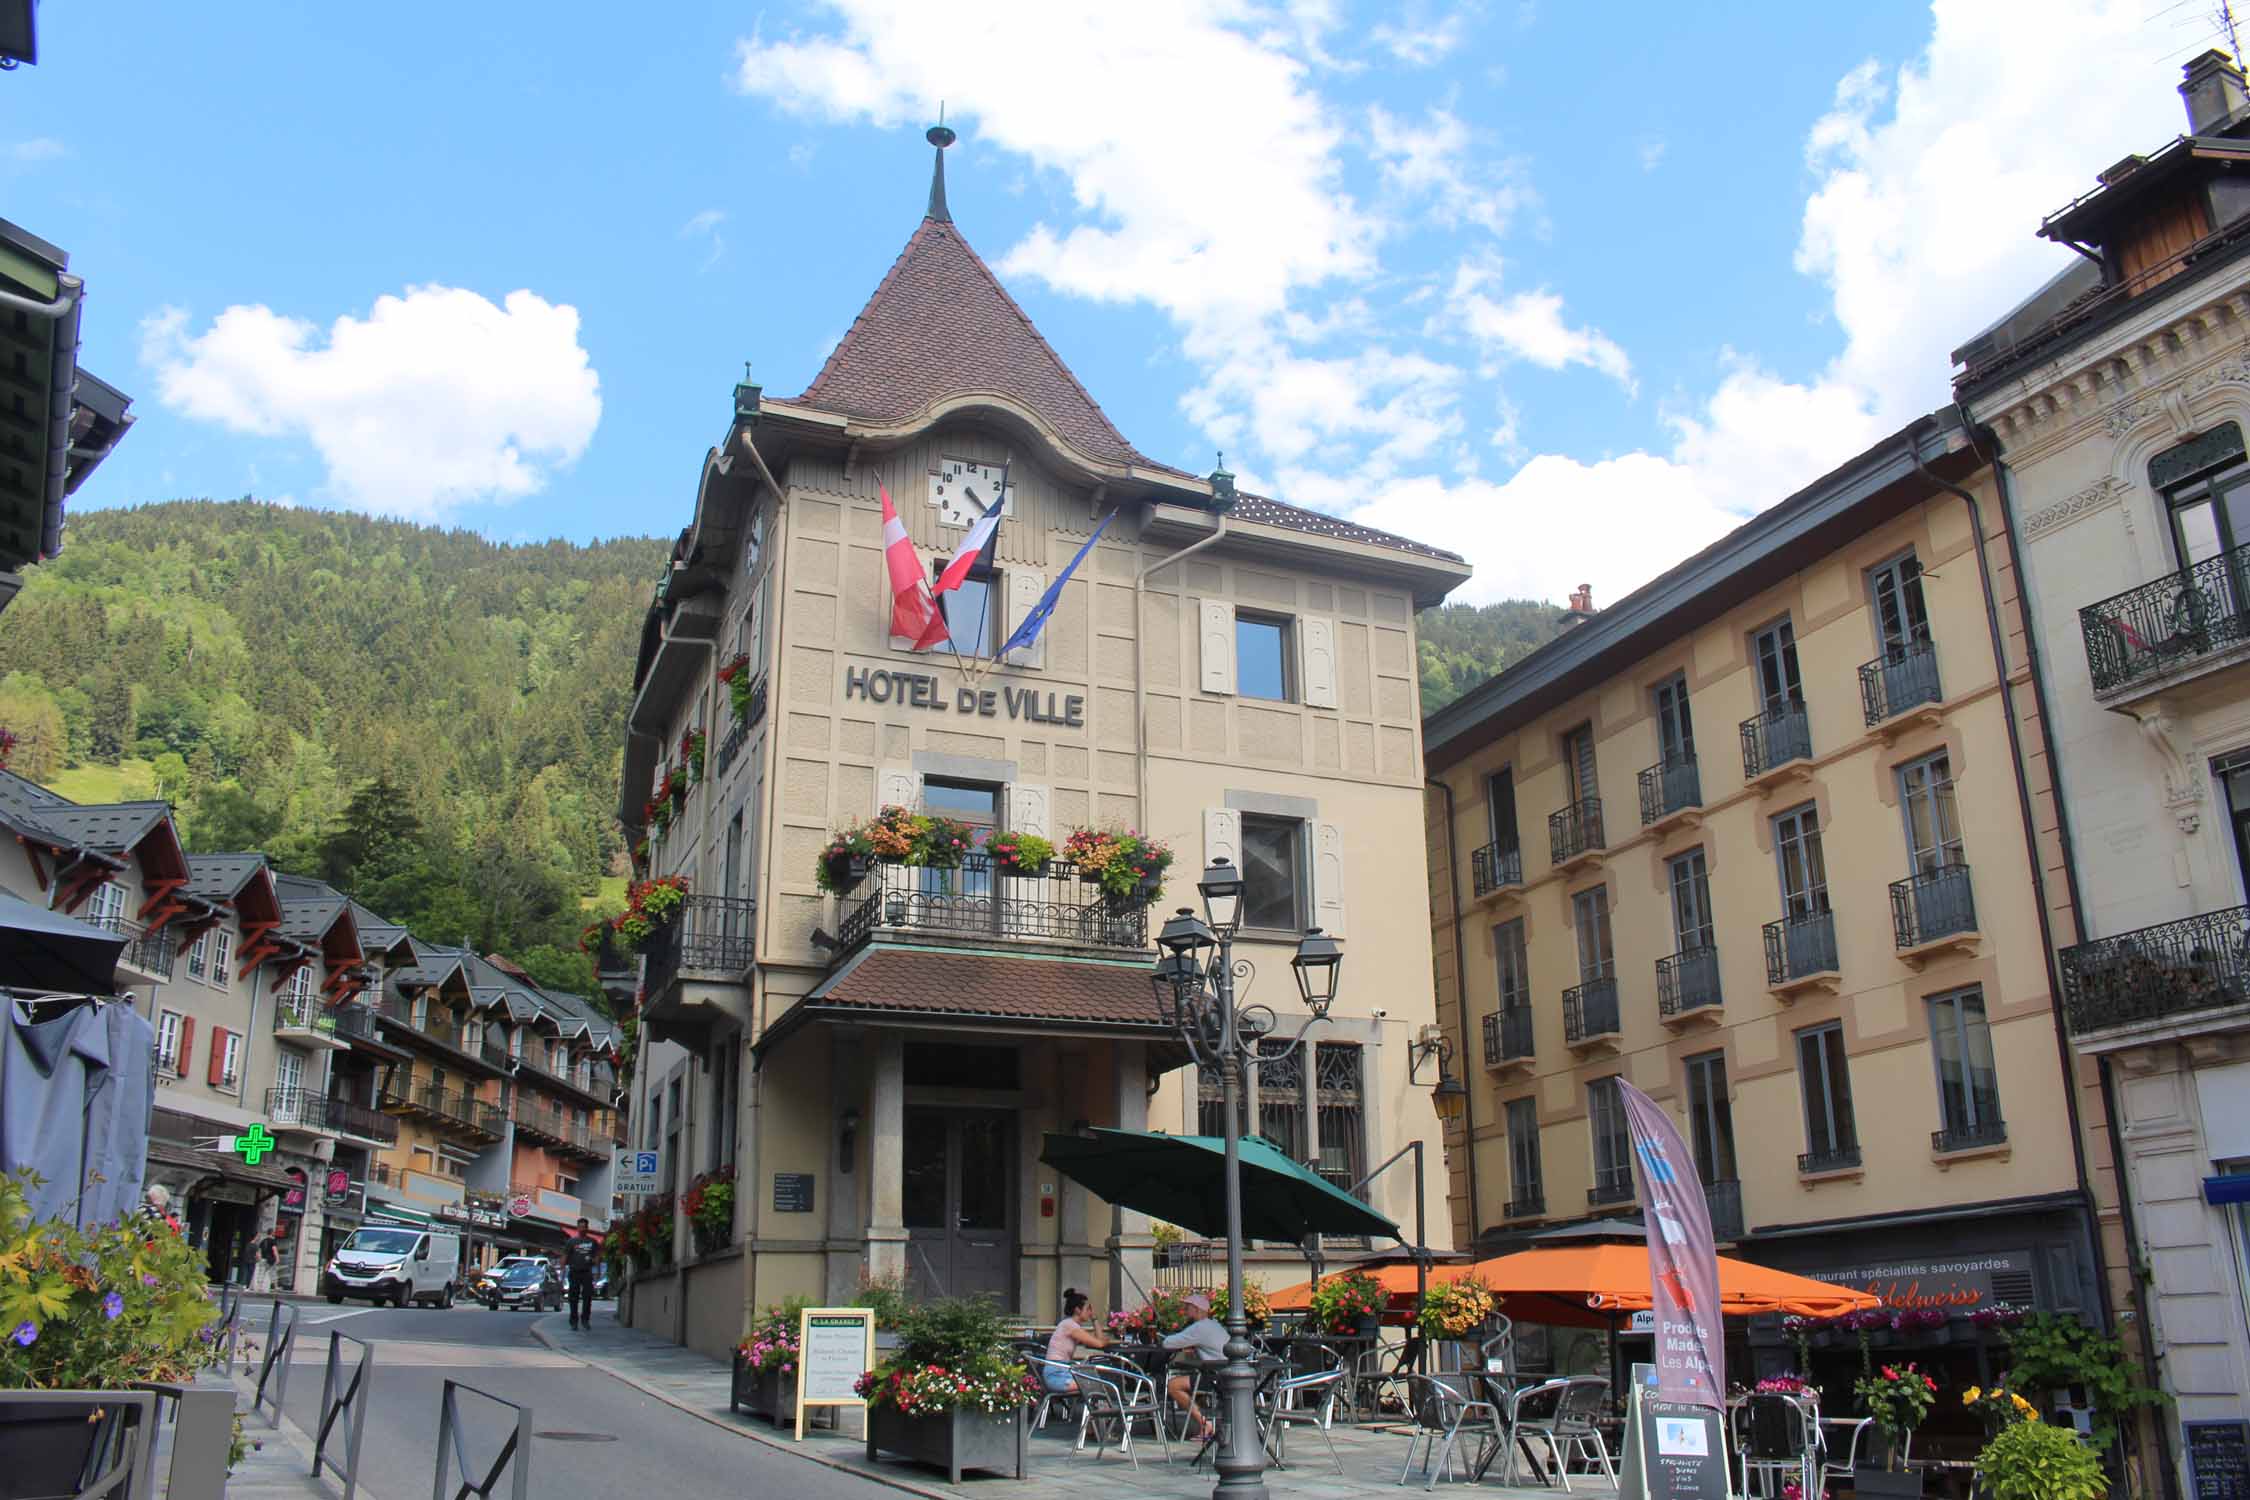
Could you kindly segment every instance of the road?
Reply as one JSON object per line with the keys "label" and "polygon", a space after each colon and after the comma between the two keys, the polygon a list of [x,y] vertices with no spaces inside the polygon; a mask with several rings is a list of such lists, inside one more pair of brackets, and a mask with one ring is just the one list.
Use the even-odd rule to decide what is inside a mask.
{"label": "road", "polygon": [[[823,1500],[870,1500],[898,1492],[733,1435],[540,1344],[530,1333],[532,1313],[494,1312],[466,1303],[452,1310],[376,1309],[304,1304],[287,1398],[288,1413],[309,1434],[317,1433],[324,1363],[331,1331],[373,1344],[374,1360],[359,1480],[381,1500],[412,1500],[431,1491],[443,1381],[449,1377],[532,1409],[534,1431],[530,1493],[542,1500],[611,1500],[634,1495],[771,1495]],[[472,1460],[488,1463],[515,1417],[504,1408],[464,1399]],[[598,1304],[596,1318],[613,1318],[615,1303]],[[341,1345],[348,1363],[359,1353],[348,1341]]]}

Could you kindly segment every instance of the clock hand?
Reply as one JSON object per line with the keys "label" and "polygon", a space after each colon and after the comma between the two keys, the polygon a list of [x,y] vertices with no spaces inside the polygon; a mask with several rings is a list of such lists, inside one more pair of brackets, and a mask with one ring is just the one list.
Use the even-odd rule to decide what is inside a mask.
{"label": "clock hand", "polygon": [[981,518],[990,509],[978,497],[973,485],[963,484],[963,494],[976,509],[977,516]]}

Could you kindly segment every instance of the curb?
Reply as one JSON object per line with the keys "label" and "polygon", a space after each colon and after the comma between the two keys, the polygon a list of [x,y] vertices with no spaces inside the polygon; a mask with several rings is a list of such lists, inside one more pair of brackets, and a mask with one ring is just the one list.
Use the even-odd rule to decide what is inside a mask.
{"label": "curb", "polygon": [[[609,1363],[559,1343],[553,1333],[553,1314],[534,1319],[530,1330],[534,1338],[551,1351],[568,1356],[656,1400],[729,1433],[794,1458],[930,1500],[959,1500],[957,1491],[927,1487],[899,1477],[833,1459],[734,1422],[729,1412],[713,1412],[684,1402],[677,1397]],[[310,1448],[307,1444],[304,1452],[309,1464]]]}

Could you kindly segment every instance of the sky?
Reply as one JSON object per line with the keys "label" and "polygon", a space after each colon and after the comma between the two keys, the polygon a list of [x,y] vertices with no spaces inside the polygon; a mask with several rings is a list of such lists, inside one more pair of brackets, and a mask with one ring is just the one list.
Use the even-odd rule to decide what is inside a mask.
{"label": "sky", "polygon": [[209,495],[350,508],[525,540],[666,532],[688,521],[704,452],[724,434],[744,365],[777,398],[805,387],[922,217],[937,112],[961,133],[946,165],[954,221],[1128,438],[1156,460],[1205,473],[1222,452],[1244,487],[1463,551],[1477,571],[1454,599],[1561,598],[1584,582],[1604,605],[1949,398],[1949,353],[2069,262],[2036,228],[2127,152],[2155,150],[2183,129],[2179,70],[2215,33],[2204,0],[1958,0],[1842,6],[1747,0],[1721,7],[1482,3],[876,0],[646,6],[506,3],[357,7],[46,3],[39,12],[41,62],[0,77],[0,215],[65,249],[88,288],[81,364],[131,394],[140,423],[72,502],[80,508]]}

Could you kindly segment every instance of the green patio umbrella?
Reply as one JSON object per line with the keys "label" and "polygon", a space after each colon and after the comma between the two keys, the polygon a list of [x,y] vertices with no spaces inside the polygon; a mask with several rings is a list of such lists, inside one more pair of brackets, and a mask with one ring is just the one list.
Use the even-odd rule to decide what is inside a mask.
{"label": "green patio umbrella", "polygon": [[[1112,1204],[1147,1214],[1206,1237],[1222,1237],[1226,1230],[1223,1138],[1212,1136],[1181,1136],[1096,1128],[1076,1134],[1046,1134],[1041,1160]],[[1398,1226],[1258,1136],[1240,1140],[1244,1237],[1297,1243],[1310,1235],[1380,1235],[1402,1240]]]}

